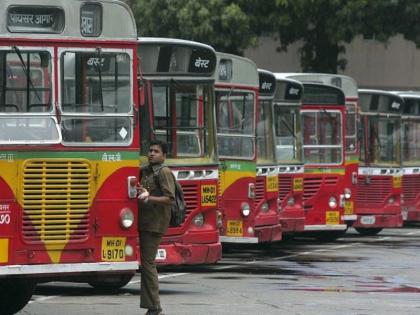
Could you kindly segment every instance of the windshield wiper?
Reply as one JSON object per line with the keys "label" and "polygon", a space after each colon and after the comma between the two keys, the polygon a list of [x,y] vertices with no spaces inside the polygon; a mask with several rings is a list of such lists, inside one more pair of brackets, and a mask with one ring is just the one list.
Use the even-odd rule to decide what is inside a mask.
{"label": "windshield wiper", "polygon": [[[13,46],[12,48],[18,56],[19,59],[22,67],[22,69],[25,74],[27,81],[34,92],[39,102],[42,103],[41,98],[38,93],[32,81],[29,73],[27,68],[20,50],[17,46]],[[27,107],[29,104],[29,96],[28,94],[28,98]]]}
{"label": "windshield wiper", "polygon": [[285,117],[282,116],[280,120],[289,132],[295,139],[297,138],[294,132],[294,131],[291,126],[290,126],[285,118]]}
{"label": "windshield wiper", "polygon": [[101,107],[101,111],[104,112],[103,92],[102,81],[102,75],[101,68],[102,64],[101,55],[101,49],[99,48],[97,48],[98,63],[96,65],[98,74],[99,84],[99,100]]}

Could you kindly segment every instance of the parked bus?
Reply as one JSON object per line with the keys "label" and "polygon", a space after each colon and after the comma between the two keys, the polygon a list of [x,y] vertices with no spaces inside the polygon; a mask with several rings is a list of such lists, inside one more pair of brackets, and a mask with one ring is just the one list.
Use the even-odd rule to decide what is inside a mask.
{"label": "parked bus", "polygon": [[296,232],[303,232],[305,223],[305,215],[303,207],[303,176],[304,172],[302,151],[301,130],[301,117],[300,112],[302,104],[303,86],[299,81],[287,78],[281,73],[276,73],[276,90],[274,100],[273,114],[275,147],[275,156],[278,169],[278,192],[280,216],[280,222],[283,234],[290,234]]}
{"label": "parked bus", "polygon": [[140,113],[141,135],[141,162],[146,160],[150,140],[155,138],[165,141],[169,146],[166,162],[183,188],[187,211],[184,222],[179,227],[170,227],[165,234],[159,247],[156,262],[161,265],[198,264],[216,263],[221,257],[221,246],[217,222],[217,195],[218,167],[215,151],[214,81],[214,73],[216,65],[216,55],[214,49],[209,46],[196,42],[176,39],[154,38],[139,38],[138,52],[142,68],[142,73],[139,79],[145,93],[145,106],[141,106]]}
{"label": "parked bus", "polygon": [[401,227],[403,223],[402,219],[400,198],[401,192],[401,162],[400,137],[401,115],[404,101],[394,93],[377,90],[359,90],[359,96],[361,111],[360,163],[357,185],[356,202],[357,220],[352,226],[360,233],[366,235],[374,235],[378,233],[384,228]]}
{"label": "parked bus", "polygon": [[3,21],[0,25],[0,270],[0,295],[1,313],[15,313],[24,306],[30,298],[36,282],[68,276],[90,282],[94,286],[104,287],[108,286],[117,287],[126,284],[138,268],[139,256],[137,249],[137,210],[136,187],[138,172],[138,125],[134,114],[137,110],[137,32],[134,18],[127,5],[119,1],[37,0],[2,0],[0,4]]}
{"label": "parked bus", "polygon": [[217,53],[217,65],[215,74],[217,138],[217,146],[219,161],[219,192],[218,205],[222,218],[221,241],[227,243],[255,243],[271,241],[272,235],[277,235],[281,229],[279,224],[261,227],[257,227],[255,221],[257,213],[255,202],[256,193],[255,189],[256,183],[256,114],[258,110],[259,80],[257,67],[254,62],[246,58],[224,53]]}
{"label": "parked bus", "polygon": [[416,92],[397,92],[398,95],[403,98],[404,102],[402,112],[402,132],[401,145],[402,173],[401,204],[403,220],[410,222],[420,222],[420,93]]}
{"label": "parked bus", "polygon": [[282,239],[282,232],[280,228],[274,229],[270,228],[266,229],[264,227],[276,226],[280,227],[279,222],[278,169],[276,165],[274,147],[273,102],[274,94],[276,90],[276,79],[273,73],[265,70],[258,69],[259,81],[259,109],[257,112],[257,143],[256,177],[255,198],[255,206],[256,210],[255,225],[256,229],[263,233],[268,233],[272,235],[261,235],[260,238],[269,241],[277,241]]}
{"label": "parked bus", "polygon": [[346,105],[345,128],[345,174],[343,180],[344,190],[340,197],[340,204],[344,204],[344,212],[343,219],[349,227],[357,220],[357,216],[355,207],[357,178],[358,174],[359,157],[358,132],[357,128],[359,120],[358,88],[355,80],[348,76],[335,74],[315,73],[303,73],[294,75],[290,77],[306,82],[321,83],[338,87],[344,92]]}

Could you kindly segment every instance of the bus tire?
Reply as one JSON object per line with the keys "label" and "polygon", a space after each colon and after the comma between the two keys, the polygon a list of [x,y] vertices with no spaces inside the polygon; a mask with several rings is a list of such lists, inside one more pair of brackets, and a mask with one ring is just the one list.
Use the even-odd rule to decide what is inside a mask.
{"label": "bus tire", "polygon": [[96,289],[104,291],[110,291],[117,290],[123,287],[129,283],[132,278],[133,278],[134,274],[130,273],[131,274],[111,275],[102,275],[88,282],[89,285]]}
{"label": "bus tire", "polygon": [[360,234],[366,236],[372,236],[376,235],[383,230],[381,229],[383,228],[355,228],[356,231]]}
{"label": "bus tire", "polygon": [[0,300],[1,314],[7,315],[16,313],[26,306],[33,294],[36,284],[33,280],[21,278],[6,278],[0,280]]}

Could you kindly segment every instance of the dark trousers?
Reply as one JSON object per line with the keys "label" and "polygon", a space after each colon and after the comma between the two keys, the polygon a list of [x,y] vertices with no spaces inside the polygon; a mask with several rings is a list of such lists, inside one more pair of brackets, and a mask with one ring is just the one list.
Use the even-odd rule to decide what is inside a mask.
{"label": "dark trousers", "polygon": [[162,234],[154,232],[140,231],[140,236],[141,269],[141,288],[140,307],[148,309],[161,311],[162,309],[160,304],[158,275],[155,260],[157,252],[162,236]]}

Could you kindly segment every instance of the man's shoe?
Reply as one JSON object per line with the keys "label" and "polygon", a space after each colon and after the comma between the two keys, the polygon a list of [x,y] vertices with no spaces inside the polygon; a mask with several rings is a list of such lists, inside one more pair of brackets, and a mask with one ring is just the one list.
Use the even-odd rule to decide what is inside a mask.
{"label": "man's shoe", "polygon": [[165,315],[162,311],[158,310],[149,310],[144,314],[147,315]]}

